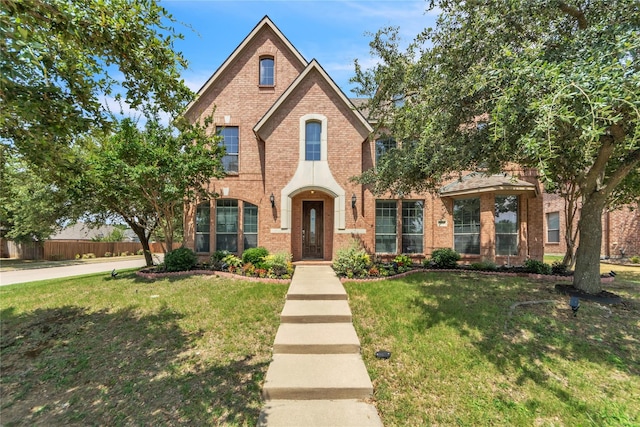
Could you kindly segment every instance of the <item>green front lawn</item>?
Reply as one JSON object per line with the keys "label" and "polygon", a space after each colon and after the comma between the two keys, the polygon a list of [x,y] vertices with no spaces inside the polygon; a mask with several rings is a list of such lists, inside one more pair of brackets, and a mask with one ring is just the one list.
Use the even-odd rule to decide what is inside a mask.
{"label": "green front lawn", "polygon": [[[618,293],[627,300],[623,305],[605,307],[584,300],[575,318],[566,298],[554,292],[554,283],[532,281],[528,279],[467,273],[428,272],[393,280],[346,284],[355,325],[362,344],[362,353],[374,384],[375,401],[385,426],[452,425],[475,426],[563,426],[640,425],[640,339],[640,271],[619,273],[614,284],[606,284],[606,289]],[[554,302],[517,306],[509,317],[511,304],[530,300],[550,300]],[[387,360],[375,359],[374,352],[381,349],[392,351],[392,357]]]}
{"label": "green front lawn", "polygon": [[2,425],[255,425],[261,407],[260,388],[271,359],[271,350],[288,286],[198,276],[147,281],[139,279],[132,273],[121,273],[115,281],[106,274],[0,287],[0,303],[2,330],[0,345],[1,378],[0,383]]}

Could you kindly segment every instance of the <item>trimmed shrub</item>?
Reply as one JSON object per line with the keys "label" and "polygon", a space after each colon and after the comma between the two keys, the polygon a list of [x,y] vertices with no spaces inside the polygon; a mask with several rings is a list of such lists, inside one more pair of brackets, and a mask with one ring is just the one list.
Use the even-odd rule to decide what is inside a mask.
{"label": "trimmed shrub", "polygon": [[216,251],[210,256],[209,263],[211,265],[211,269],[219,271],[223,270],[223,264],[224,264],[222,260],[231,253],[225,250],[219,250],[217,251]]}
{"label": "trimmed shrub", "polygon": [[142,255],[144,254],[144,250],[143,249],[139,249],[136,253],[138,255]]}
{"label": "trimmed shrub", "polygon": [[337,275],[351,278],[354,277],[365,277],[368,273],[370,262],[370,258],[366,251],[362,248],[358,242],[354,240],[348,247],[340,249],[336,252],[336,257],[333,263],[333,268]]}
{"label": "trimmed shrub", "polygon": [[112,257],[113,255],[113,253],[108,251],[106,253],[105,251],[104,257]]}
{"label": "trimmed shrub", "polygon": [[431,257],[430,264],[433,268],[444,269],[454,269],[457,267],[457,263],[461,258],[460,254],[454,250],[450,248],[441,248],[433,251]]}
{"label": "trimmed shrub", "polygon": [[634,264],[640,264],[640,256],[633,256],[630,258],[630,262]]}
{"label": "trimmed shrub", "polygon": [[164,262],[166,271],[170,272],[183,271],[187,271],[196,265],[197,261],[197,257],[194,251],[188,248],[182,247],[168,252],[165,256]]}
{"label": "trimmed shrub", "polygon": [[263,247],[258,247],[254,248],[251,248],[244,251],[242,255],[242,261],[246,264],[250,263],[254,265],[258,265],[262,264],[264,259],[269,253],[267,249]]}
{"label": "trimmed shrub", "polygon": [[541,274],[546,275],[551,274],[551,266],[541,261],[532,259],[527,259],[524,264],[524,268],[526,272],[536,274]]}

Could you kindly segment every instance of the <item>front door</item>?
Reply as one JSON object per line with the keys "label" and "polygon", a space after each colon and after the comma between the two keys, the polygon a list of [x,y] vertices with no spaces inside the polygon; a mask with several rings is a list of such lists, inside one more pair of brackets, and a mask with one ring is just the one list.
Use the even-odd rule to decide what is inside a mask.
{"label": "front door", "polygon": [[323,201],[303,201],[303,213],[302,236],[302,259],[323,259]]}

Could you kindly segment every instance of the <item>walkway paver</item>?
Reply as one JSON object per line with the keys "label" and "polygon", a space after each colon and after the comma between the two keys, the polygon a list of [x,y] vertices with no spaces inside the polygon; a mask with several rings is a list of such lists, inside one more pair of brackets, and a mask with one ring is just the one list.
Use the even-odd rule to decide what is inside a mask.
{"label": "walkway paver", "polygon": [[330,266],[313,266],[299,265],[296,269],[281,316],[281,324],[275,338],[273,350],[273,360],[268,370],[262,392],[265,403],[258,422],[258,426],[362,426],[381,427],[382,423],[374,406],[365,401],[373,395],[373,387],[360,354],[360,343],[354,328],[345,290]]}

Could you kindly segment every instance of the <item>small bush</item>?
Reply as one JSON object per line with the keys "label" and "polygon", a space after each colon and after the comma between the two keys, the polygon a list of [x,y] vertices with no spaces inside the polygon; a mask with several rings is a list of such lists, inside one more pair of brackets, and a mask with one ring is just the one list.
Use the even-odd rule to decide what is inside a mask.
{"label": "small bush", "polygon": [[444,269],[453,269],[457,267],[457,263],[461,258],[460,254],[454,250],[450,248],[441,248],[433,251],[431,257],[430,264],[433,268]]}
{"label": "small bush", "polygon": [[108,251],[106,253],[105,251],[104,257],[112,257],[113,255],[113,253]]}
{"label": "small bush", "polygon": [[569,274],[569,272],[567,267],[564,263],[555,261],[551,266],[551,274],[564,276]]}
{"label": "small bush", "polygon": [[251,248],[244,251],[242,255],[242,260],[245,264],[250,263],[254,265],[258,265],[262,263],[264,259],[269,253],[267,249],[262,247],[258,247],[254,248]]}
{"label": "small bush", "polygon": [[551,266],[541,261],[532,259],[527,259],[524,264],[524,268],[526,272],[536,274],[542,274],[546,275],[551,274]]}
{"label": "small bush", "polygon": [[129,255],[129,252],[127,251],[123,251],[125,252],[121,252],[120,255],[120,256],[125,257]]}
{"label": "small bush", "polygon": [[240,268],[243,264],[243,260],[238,257],[232,254],[229,254],[223,258],[222,261],[223,264],[226,264],[227,267]]}
{"label": "small bush", "polygon": [[472,263],[469,267],[473,270],[484,271],[496,271],[497,267],[495,263],[488,261],[483,261],[481,262]]}
{"label": "small bush", "polygon": [[197,257],[194,251],[188,248],[182,247],[168,252],[165,256],[164,262],[166,271],[170,272],[181,271],[187,271],[196,265],[197,261]]}
{"label": "small bush", "polygon": [[333,268],[337,275],[349,277],[362,277],[367,275],[370,264],[370,257],[355,239],[348,247],[340,249],[336,252],[336,257],[333,263]]}
{"label": "small bush", "polygon": [[221,271],[223,268],[223,259],[231,253],[229,252],[224,250],[220,250],[215,252],[210,256],[209,263],[211,265],[211,269],[218,271]]}
{"label": "small bush", "polygon": [[75,259],[77,260],[81,259],[81,255],[79,254],[75,254]]}
{"label": "small bush", "polygon": [[630,262],[634,264],[640,264],[640,256],[633,256],[630,258]]}
{"label": "small bush", "polygon": [[138,255],[142,255],[144,254],[144,250],[143,249],[139,249],[136,253]]}
{"label": "small bush", "polygon": [[287,274],[291,275],[293,272],[293,266],[291,262],[291,254],[284,252],[280,252],[278,253],[270,254],[265,257],[263,263],[269,277],[278,278],[283,276]]}
{"label": "small bush", "polygon": [[411,267],[413,264],[413,260],[409,256],[404,254],[400,254],[395,257],[393,261],[399,265],[397,266]]}
{"label": "small bush", "polygon": [[92,253],[82,254],[82,259],[89,259],[96,258],[95,254]]}

